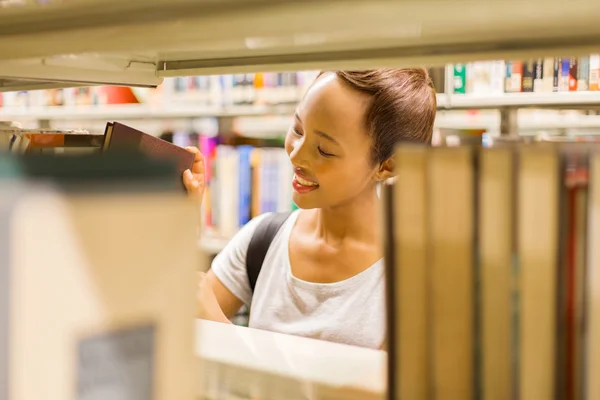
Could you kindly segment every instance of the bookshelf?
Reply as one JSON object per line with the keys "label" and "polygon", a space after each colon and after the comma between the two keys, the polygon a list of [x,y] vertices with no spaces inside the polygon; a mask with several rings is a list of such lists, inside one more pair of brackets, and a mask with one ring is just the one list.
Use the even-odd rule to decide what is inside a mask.
{"label": "bookshelf", "polygon": [[[491,59],[526,58],[548,54],[587,54],[600,48],[600,26],[597,22],[597,1],[525,0],[510,8],[505,2],[464,1],[460,10],[451,2],[362,0],[351,3],[338,1],[306,2],[284,2],[272,0],[242,1],[146,0],[74,0],[63,2],[50,0],[44,4],[28,2],[24,5],[2,8],[0,14],[0,91],[27,90],[104,84],[156,87],[166,77],[239,72],[376,67],[381,66],[443,65],[447,63]],[[534,106],[551,108],[581,106],[588,107],[600,103],[594,94],[553,94],[513,94],[497,96],[445,95],[438,97],[441,110],[460,110],[477,108],[504,109],[500,119],[515,123],[517,108]],[[37,117],[48,120],[75,117],[64,110],[37,110]],[[199,245],[212,251],[221,248],[223,240],[208,238]],[[166,118],[190,118],[189,110],[179,110]],[[132,109],[129,116],[145,117],[148,110]],[[88,118],[102,118],[103,110],[93,110]],[[592,115],[586,127],[596,127],[596,118]],[[223,115],[234,115],[230,110],[212,110]],[[564,125],[571,126],[577,122],[562,121]]]}

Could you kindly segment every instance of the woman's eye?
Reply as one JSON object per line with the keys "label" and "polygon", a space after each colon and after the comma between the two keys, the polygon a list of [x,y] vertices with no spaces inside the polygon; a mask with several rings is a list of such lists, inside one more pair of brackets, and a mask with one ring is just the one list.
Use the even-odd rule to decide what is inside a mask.
{"label": "woman's eye", "polygon": [[318,150],[321,155],[326,157],[330,157],[334,156],[334,154],[328,153],[324,151],[319,147],[318,146]]}
{"label": "woman's eye", "polygon": [[298,136],[302,136],[302,133],[296,128],[294,128],[292,129],[294,134]]}

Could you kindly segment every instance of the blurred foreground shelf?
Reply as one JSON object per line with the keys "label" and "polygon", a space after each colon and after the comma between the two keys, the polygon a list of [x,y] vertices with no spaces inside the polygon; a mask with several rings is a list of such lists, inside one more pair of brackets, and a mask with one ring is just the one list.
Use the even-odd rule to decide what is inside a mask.
{"label": "blurred foreground shelf", "polygon": [[200,365],[200,398],[213,400],[238,396],[242,398],[259,398],[295,400],[300,399],[354,399],[359,400],[384,399],[386,392],[386,353],[382,351],[287,335],[203,320],[196,320],[196,352]]}
{"label": "blurred foreground shelf", "polygon": [[11,90],[54,82],[66,86],[89,84],[115,84],[154,87],[168,76],[259,71],[355,68],[386,66],[441,65],[472,60],[525,58],[567,53],[575,55],[596,51],[600,43],[600,26],[597,22],[597,3],[593,0],[527,0],[503,2],[462,1],[458,7],[455,2],[410,0],[404,1],[383,0],[296,2],[277,0],[128,0],[74,0],[68,1],[51,0],[42,2],[4,2],[0,12],[0,90]]}

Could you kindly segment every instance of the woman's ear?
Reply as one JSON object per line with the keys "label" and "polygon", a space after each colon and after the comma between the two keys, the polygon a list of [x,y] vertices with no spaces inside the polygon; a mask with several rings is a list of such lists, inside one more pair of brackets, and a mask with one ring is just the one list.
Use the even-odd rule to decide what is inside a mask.
{"label": "woman's ear", "polygon": [[386,160],[379,165],[379,169],[375,175],[375,180],[379,182],[383,182],[395,176],[395,161],[393,157]]}

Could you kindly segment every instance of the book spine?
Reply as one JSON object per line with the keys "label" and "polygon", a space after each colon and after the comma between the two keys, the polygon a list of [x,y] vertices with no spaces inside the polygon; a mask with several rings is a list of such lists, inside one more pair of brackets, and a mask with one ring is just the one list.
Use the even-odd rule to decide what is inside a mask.
{"label": "book spine", "polygon": [[494,94],[502,94],[504,91],[505,80],[504,75],[505,77],[506,66],[504,61],[498,60],[491,62],[490,68],[490,92]]}
{"label": "book spine", "polygon": [[589,90],[589,60],[590,60],[589,56],[583,56],[579,58],[578,65],[578,74],[577,91],[585,91]]}
{"label": "book spine", "polygon": [[559,87],[559,91],[569,91],[569,81],[570,61],[570,57],[562,57],[561,60],[560,74]]}
{"label": "book spine", "polygon": [[600,54],[591,54],[589,60],[589,91],[599,91],[600,81]]}
{"label": "book spine", "polygon": [[513,62],[508,60],[505,64],[505,77],[504,92],[509,93],[513,92],[512,83],[512,74]]}
{"label": "book spine", "polygon": [[251,187],[252,183],[251,178],[251,171],[250,158],[253,147],[249,146],[241,146],[237,148],[239,155],[239,226],[241,227],[249,222],[251,213]]}
{"label": "book spine", "polygon": [[535,64],[534,60],[529,60],[524,63],[523,69],[522,82],[522,92],[533,92],[533,82],[535,71]]}
{"label": "book spine", "polygon": [[569,71],[568,90],[571,91],[577,91],[578,81],[578,61],[576,57],[570,57],[569,60]]}
{"label": "book spine", "polygon": [[465,90],[466,94],[473,93],[473,86],[477,87],[479,83],[477,77],[475,63],[467,63],[465,68],[466,72],[465,83]]}
{"label": "book spine", "polygon": [[262,175],[262,156],[264,152],[262,149],[254,149],[251,155],[252,179],[252,189],[251,210],[253,218],[257,216],[261,213],[260,195],[263,189],[262,190],[263,183],[261,179]]}
{"label": "book spine", "polygon": [[560,91],[560,87],[561,65],[561,58],[559,57],[555,57],[553,67],[554,65],[553,72],[553,92],[557,92]]}
{"label": "book spine", "polygon": [[522,92],[522,78],[524,69],[524,65],[522,61],[513,61],[512,66],[512,72],[511,87],[513,92]]}
{"label": "book spine", "polygon": [[210,226],[218,229],[220,221],[219,219],[220,209],[219,195],[220,191],[219,182],[220,169],[218,167],[219,164],[218,159],[218,152],[219,151],[215,150],[216,156],[210,161],[211,167],[211,179],[209,182],[210,210],[206,210],[210,213]]}
{"label": "book spine", "polygon": [[553,85],[554,63],[554,57],[546,57],[543,62],[543,87],[542,92],[553,92]]}
{"label": "book spine", "polygon": [[466,68],[465,64],[454,64],[453,70],[454,74],[453,78],[454,86],[454,93],[459,94],[466,94]]}
{"label": "book spine", "polygon": [[540,58],[534,62],[534,70],[533,91],[536,92],[542,92],[543,90],[543,60],[544,59]]}

